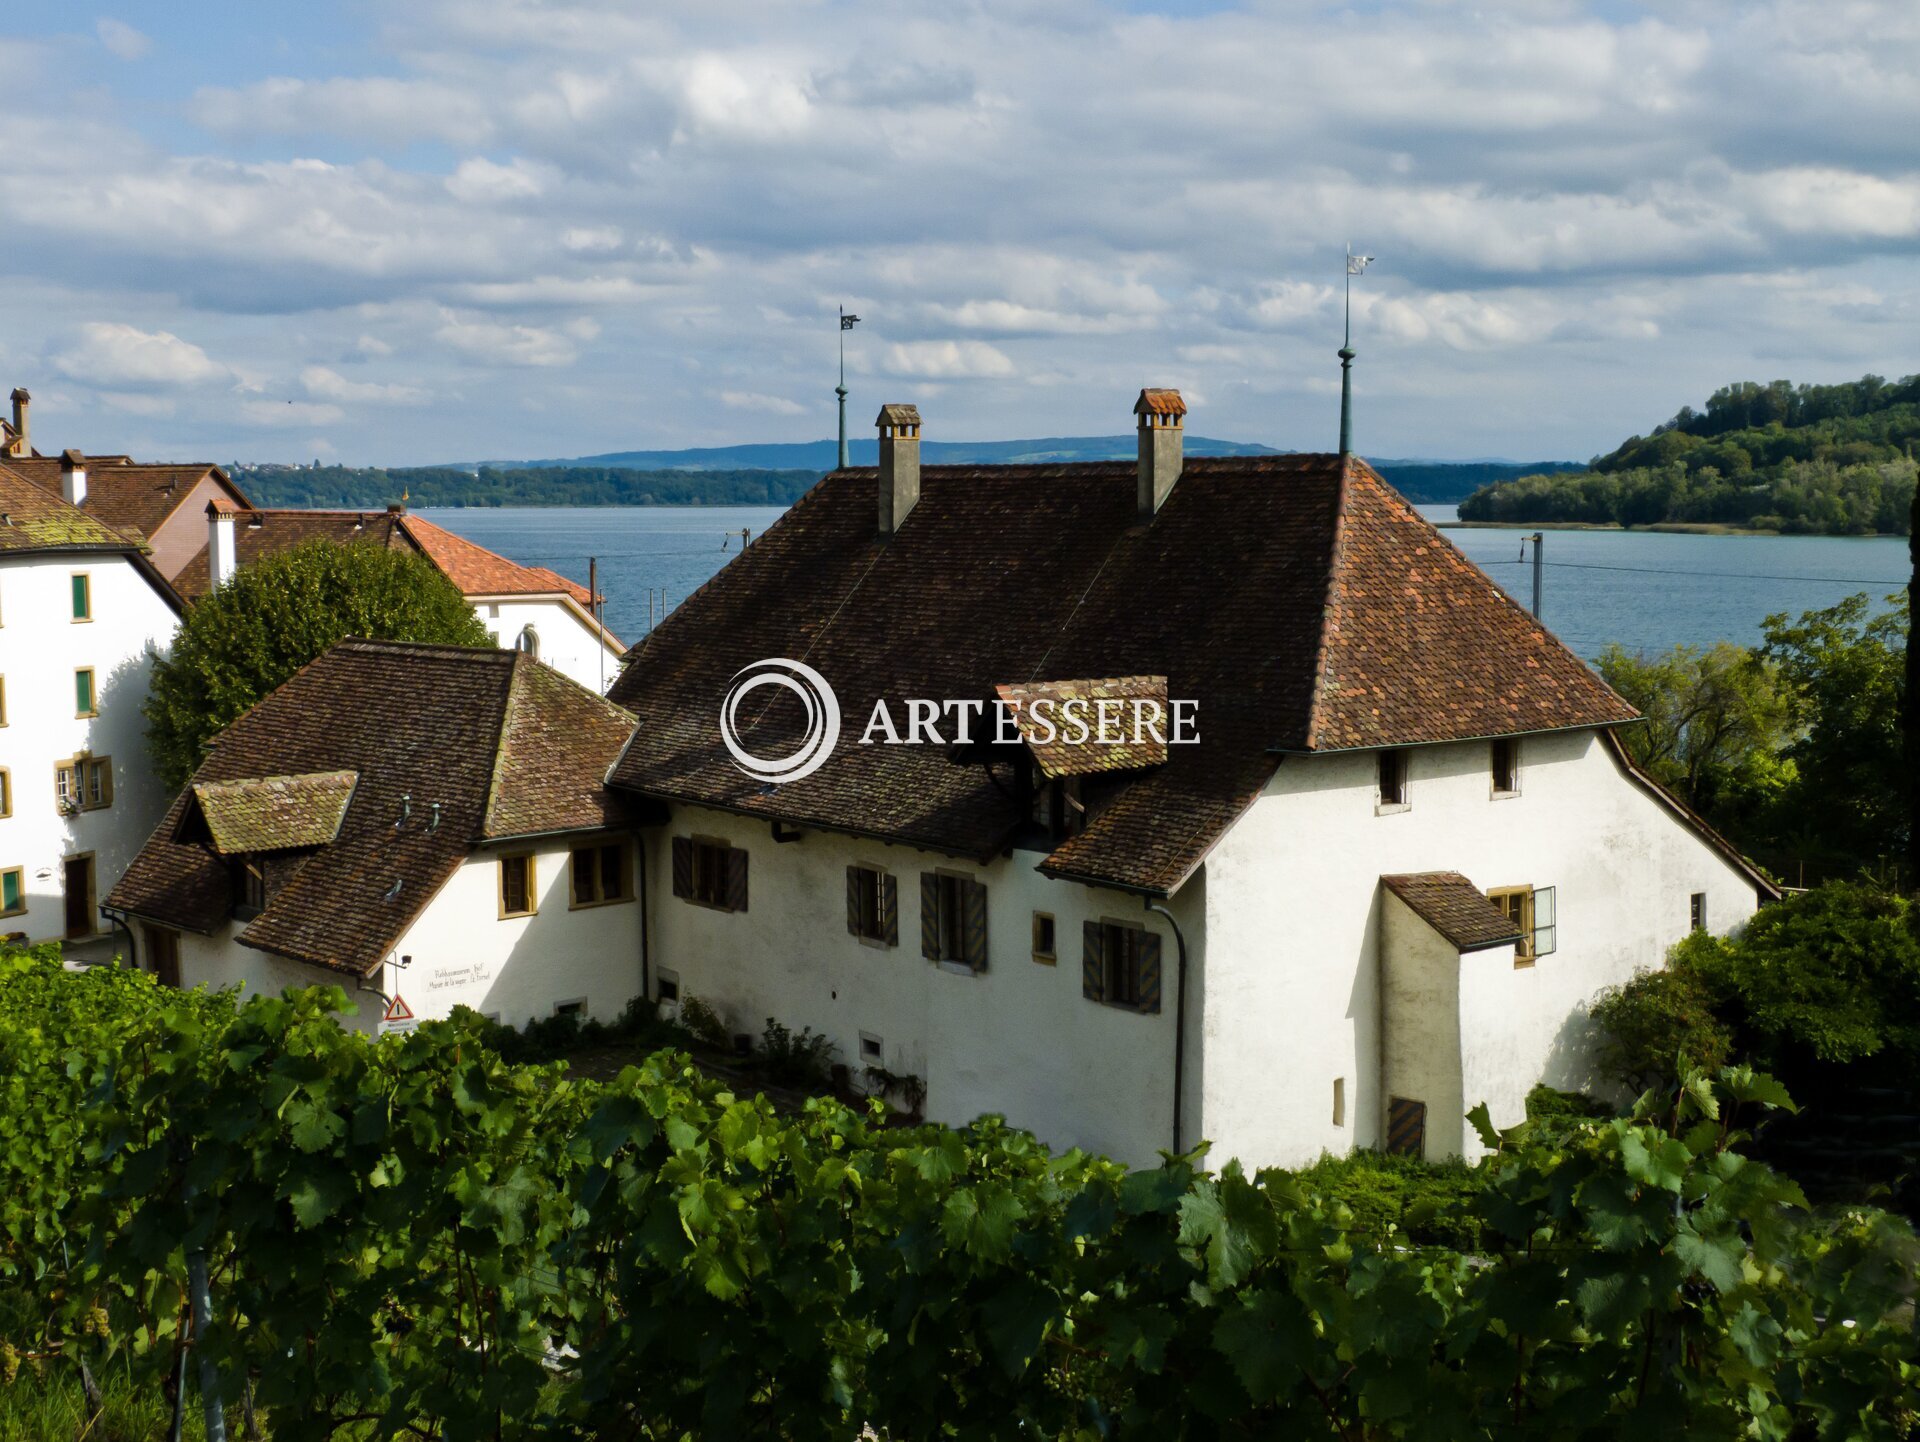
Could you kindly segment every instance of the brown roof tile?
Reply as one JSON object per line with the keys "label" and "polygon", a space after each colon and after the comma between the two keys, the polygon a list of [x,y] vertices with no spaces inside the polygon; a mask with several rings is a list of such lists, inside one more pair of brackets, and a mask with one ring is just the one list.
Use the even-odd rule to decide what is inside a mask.
{"label": "brown roof tile", "polygon": [[208,782],[192,784],[188,823],[203,822],[214,850],[224,857],[330,845],[336,838],[357,782],[357,772],[348,770],[225,782]]}
{"label": "brown roof tile", "polygon": [[[266,950],[356,975],[369,973],[474,846],[504,831],[494,815],[530,816],[548,831],[627,824],[632,804],[599,795],[599,783],[628,728],[614,707],[517,652],[349,640],[333,647],[223,732],[195,778],[196,786],[338,771],[359,773],[335,839],[292,866],[238,939]],[[116,909],[198,931],[211,931],[232,905],[226,865],[206,847],[180,841],[187,796],[184,792],[107,900]]]}
{"label": "brown roof tile", "polygon": [[[135,464],[120,456],[87,456],[87,492],[80,509],[119,530],[150,539],[170,519],[200,480],[209,475],[240,504],[247,500],[218,467],[205,463],[177,464]],[[6,464],[56,496],[61,493],[61,460],[57,456],[10,459]]]}
{"label": "brown roof tile", "polygon": [[50,492],[19,473],[17,460],[0,464],[0,548],[0,553],[54,550],[91,550],[138,551],[138,544],[93,515],[64,501],[57,490]]}
{"label": "brown roof tile", "polygon": [[[995,693],[1013,715],[1013,724],[1043,774],[1050,778],[1142,769],[1164,763],[1167,757],[1168,690],[1165,676],[1074,680],[995,686]],[[1157,713],[1134,712],[1135,703],[1157,703]],[[1109,709],[1103,721],[1099,708],[1101,701],[1129,703]],[[1155,714],[1158,718],[1157,731],[1149,724]]]}
{"label": "brown roof tile", "polygon": [[1381,883],[1459,952],[1466,953],[1516,943],[1522,936],[1511,920],[1463,875],[1454,871],[1381,876]]}

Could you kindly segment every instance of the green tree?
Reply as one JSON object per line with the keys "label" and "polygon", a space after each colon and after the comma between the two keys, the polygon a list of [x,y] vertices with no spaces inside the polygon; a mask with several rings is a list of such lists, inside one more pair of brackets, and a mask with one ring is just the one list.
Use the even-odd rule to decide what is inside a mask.
{"label": "green tree", "polygon": [[[1903,706],[1908,843],[1908,881],[1911,888],[1920,889],[1920,655],[1910,643],[1907,648]],[[1920,607],[1920,481],[1917,480],[1911,504],[1909,542],[1912,573],[1908,588],[1908,620]]]}
{"label": "green tree", "polygon": [[1683,644],[1658,657],[1629,652],[1617,644],[1606,646],[1597,663],[1606,682],[1643,713],[1644,721],[1622,733],[1629,750],[1654,777],[1698,811],[1724,825],[1764,804],[1792,780],[1792,766],[1782,764],[1778,756],[1788,739],[1789,707],[1773,665],[1745,648],[1723,641],[1706,650]]}
{"label": "green tree", "polygon": [[1717,939],[1698,931],[1671,949],[1665,969],[1642,972],[1630,981],[1603,991],[1589,1009],[1600,1033],[1596,1059],[1604,1076],[1638,1090],[1659,1086],[1670,1086],[1689,1068],[1719,1069],[1732,1056],[1733,1043],[1730,1028],[1715,1012],[1712,993],[1694,963],[1699,950],[1717,945]]}
{"label": "green tree", "polygon": [[177,630],[169,654],[156,662],[145,707],[150,752],[160,775],[171,790],[184,785],[199,766],[214,735],[338,641],[350,636],[486,647],[494,643],[457,588],[422,556],[366,544],[342,545],[319,539],[245,566],[214,593],[195,605]]}

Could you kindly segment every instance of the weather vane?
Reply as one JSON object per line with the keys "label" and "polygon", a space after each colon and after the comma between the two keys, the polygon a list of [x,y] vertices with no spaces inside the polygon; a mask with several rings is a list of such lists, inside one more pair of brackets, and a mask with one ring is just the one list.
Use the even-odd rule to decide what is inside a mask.
{"label": "weather vane", "polygon": [[1345,290],[1345,308],[1343,346],[1338,353],[1342,368],[1342,382],[1339,449],[1342,458],[1351,453],[1350,380],[1352,361],[1356,355],[1351,346],[1351,277],[1363,274],[1375,257],[1368,255],[1354,255],[1349,242],[1346,249]]}
{"label": "weather vane", "polygon": [[843,305],[839,311],[839,383],[835,392],[838,399],[839,424],[838,467],[845,470],[849,465],[849,457],[846,422],[846,404],[848,392],[845,386],[845,351],[844,334],[860,322],[861,317],[846,312]]}

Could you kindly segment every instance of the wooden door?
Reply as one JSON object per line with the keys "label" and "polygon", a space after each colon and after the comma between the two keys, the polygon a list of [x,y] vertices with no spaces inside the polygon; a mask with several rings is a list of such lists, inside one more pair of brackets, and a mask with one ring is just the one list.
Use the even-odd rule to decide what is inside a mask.
{"label": "wooden door", "polygon": [[65,936],[70,939],[89,937],[94,934],[93,910],[94,906],[94,873],[93,858],[90,854],[66,858],[63,867],[63,878],[65,909]]}

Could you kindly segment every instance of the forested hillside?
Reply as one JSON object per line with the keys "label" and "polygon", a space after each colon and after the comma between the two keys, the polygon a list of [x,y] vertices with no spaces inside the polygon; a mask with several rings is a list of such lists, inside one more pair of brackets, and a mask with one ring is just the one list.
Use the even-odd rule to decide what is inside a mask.
{"label": "forested hillside", "polygon": [[1585,522],[1640,526],[1667,523],[1715,524],[1792,533],[1906,534],[1916,479],[1914,448],[1920,441],[1920,375],[1892,383],[1871,374],[1856,382],[1822,386],[1744,382],[1717,390],[1702,413],[1686,407],[1647,437],[1635,436],[1579,473],[1531,476],[1481,487],[1460,506],[1465,520],[1523,523]]}

